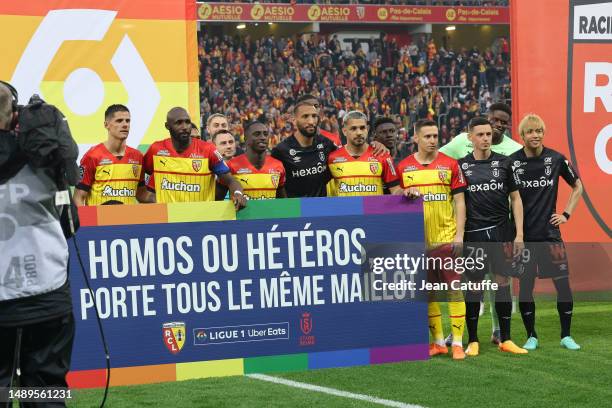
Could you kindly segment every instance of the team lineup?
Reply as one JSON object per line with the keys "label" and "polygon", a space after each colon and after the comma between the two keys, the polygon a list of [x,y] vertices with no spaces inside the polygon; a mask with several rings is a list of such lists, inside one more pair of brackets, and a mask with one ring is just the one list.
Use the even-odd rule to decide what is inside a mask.
{"label": "team lineup", "polygon": [[[469,257],[485,260],[482,268],[466,267],[462,273],[435,262],[427,269],[427,283],[417,289],[429,291],[428,317],[431,336],[429,356],[451,354],[456,361],[479,355],[478,321],[484,291],[491,291],[494,297],[491,308],[493,323],[491,339],[503,353],[525,354],[539,346],[535,324],[534,286],[536,277],[551,279],[557,292],[557,306],[561,329],[561,347],[572,350],[581,349],[570,334],[573,306],[568,266],[559,226],[568,221],[582,195],[582,184],[568,160],[561,154],[544,146],[545,124],[539,116],[530,113],[521,120],[518,131],[524,144],[520,144],[505,134],[512,118],[510,108],[501,102],[491,105],[487,117],[475,117],[469,122],[468,131],[457,136],[444,146],[439,147],[437,123],[423,118],[414,124],[414,142],[418,148],[415,153],[397,162],[393,160],[397,142],[397,128],[392,118],[380,117],[373,121],[371,142],[368,116],[358,111],[347,112],[342,118],[342,130],[347,143],[342,145],[340,136],[319,130],[320,102],[310,94],[296,99],[292,113],[296,131],[268,152],[269,128],[265,122],[253,121],[244,125],[245,151],[238,155],[234,136],[229,132],[227,119],[221,114],[212,114],[205,125],[212,142],[202,140],[186,109],[174,108],[168,112],[165,125],[171,137],[152,143],[145,155],[126,145],[131,119],[128,107],[112,104],[105,112],[104,125],[108,133],[108,140],[91,148],[82,158],[80,183],[75,187],[74,200],[79,205],[191,202],[231,199],[237,211],[248,205],[248,200],[301,197],[398,195],[423,200],[426,257],[430,259]],[[512,307],[512,277],[519,280],[519,307],[527,339],[521,348],[510,337]],[[557,212],[557,194],[560,177],[572,188],[562,212]],[[440,302],[447,302],[451,333],[445,338]],[[468,335],[467,349],[463,345],[464,327]]]}

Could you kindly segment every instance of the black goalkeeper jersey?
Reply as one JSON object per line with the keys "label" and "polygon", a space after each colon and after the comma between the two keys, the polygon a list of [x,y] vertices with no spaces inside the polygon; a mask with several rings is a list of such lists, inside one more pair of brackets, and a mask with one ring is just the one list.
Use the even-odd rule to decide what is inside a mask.
{"label": "black goalkeeper jersey", "polygon": [[569,162],[561,153],[545,147],[539,157],[527,157],[523,148],[510,156],[514,170],[521,182],[519,191],[522,199],[524,210],[524,229],[525,241],[536,241],[559,240],[561,236],[559,228],[554,226],[550,222],[550,218],[556,211],[559,177],[563,178],[572,188],[578,179],[578,175]]}
{"label": "black goalkeeper jersey", "polygon": [[458,161],[468,184],[465,194],[466,208],[466,231],[472,231],[500,225],[508,221],[510,212],[508,198],[510,193],[519,189],[518,180],[512,169],[512,163],[509,157],[493,152],[486,160],[476,160],[471,153]]}
{"label": "black goalkeeper jersey", "polygon": [[288,197],[322,197],[326,196],[326,184],[332,178],[327,165],[327,160],[330,153],[336,149],[335,144],[329,139],[317,134],[314,138],[312,146],[302,147],[293,135],[289,137],[275,147],[272,151],[272,156],[283,163],[286,173],[286,179],[285,188]]}

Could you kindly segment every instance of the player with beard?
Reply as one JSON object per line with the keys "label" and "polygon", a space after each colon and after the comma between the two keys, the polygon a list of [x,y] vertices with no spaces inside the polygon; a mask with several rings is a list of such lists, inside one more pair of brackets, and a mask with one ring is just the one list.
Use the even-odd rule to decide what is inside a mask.
{"label": "player with beard", "polygon": [[367,144],[368,128],[366,115],[358,111],[350,111],[343,118],[343,132],[347,139],[347,144],[341,148],[331,153],[328,160],[328,165],[331,171],[334,195],[341,196],[353,196],[382,195],[385,187],[392,193],[400,192],[399,181],[390,154],[384,153],[378,156],[373,154],[373,148]]}
{"label": "player with beard", "polygon": [[[285,186],[288,197],[322,197],[327,196],[326,185],[331,179],[331,174],[327,166],[329,154],[338,148],[331,140],[319,134],[318,127],[320,119],[319,111],[320,107],[316,98],[311,95],[304,95],[296,100],[294,109],[295,133],[277,145],[272,151],[272,156],[283,163],[286,173],[286,182]],[[388,151],[381,143],[373,142],[374,154],[377,155]]]}
{"label": "player with beard", "polygon": [[[526,354],[527,350],[521,348],[512,342],[510,332],[512,309],[512,301],[509,276],[516,276],[517,269],[513,269],[514,256],[521,254],[524,247],[523,238],[523,209],[519,191],[519,182],[512,170],[511,160],[506,156],[491,151],[492,127],[485,117],[475,117],[468,123],[469,138],[474,148],[473,152],[458,161],[468,184],[465,194],[466,207],[465,258],[480,259],[484,267],[467,269],[464,276],[471,282],[483,282],[486,273],[494,274],[498,285],[495,295],[495,310],[499,317],[501,341],[499,345],[500,351],[518,354]],[[466,302],[466,324],[469,337],[466,356],[479,356],[479,343],[477,332],[482,290],[467,289],[465,294]],[[510,199],[514,224],[511,220],[508,203]]]}
{"label": "player with beard", "polygon": [[236,209],[242,208],[247,204],[240,183],[233,178],[221,155],[212,144],[190,136],[192,124],[190,117],[186,110],[176,106],[168,112],[165,126],[170,133],[170,138],[153,143],[145,155],[144,160],[144,168],[149,177],[146,188],[150,191],[145,200],[151,202],[181,202],[212,201],[215,197],[215,175],[223,183],[229,187]]}
{"label": "player with beard", "polygon": [[[522,146],[510,137],[506,135],[507,129],[511,122],[511,109],[506,103],[495,103],[490,106],[487,118],[493,129],[491,151],[508,156],[522,148]],[[468,131],[458,135],[445,145],[440,148],[440,152],[457,160],[465,157],[473,151],[474,147],[468,136]],[[491,342],[495,344],[500,344],[500,329],[497,316],[492,302],[491,304],[492,330]],[[447,345],[451,342],[450,337],[446,341]],[[488,293],[492,296],[492,292]]]}
{"label": "player with beard", "polygon": [[[270,134],[268,127],[263,122],[255,121],[245,125],[245,135],[246,153],[235,157],[228,162],[228,166],[234,176],[241,184],[244,192],[248,199],[262,199],[285,198],[286,192],[284,187],[285,181],[285,170],[281,162],[267,154],[268,141]],[[227,186],[220,185],[217,189],[217,199],[222,201],[227,191]]]}
{"label": "player with beard", "polygon": [[[571,337],[570,332],[573,309],[573,298],[570,286],[568,264],[564,244],[561,237],[559,226],[567,222],[578,204],[583,191],[582,183],[568,160],[560,153],[544,146],[543,141],[546,129],[543,121],[538,115],[528,114],[520,121],[519,132],[526,146],[510,156],[521,182],[520,193],[524,207],[525,238],[528,254],[525,272],[520,281],[519,306],[528,339],[523,348],[534,351],[538,346],[538,337],[535,330],[535,307],[533,292],[536,277],[552,279],[557,293],[557,307],[561,328],[561,346],[571,350],[577,350],[581,348]],[[572,189],[563,213],[556,212],[558,188],[560,176]]]}

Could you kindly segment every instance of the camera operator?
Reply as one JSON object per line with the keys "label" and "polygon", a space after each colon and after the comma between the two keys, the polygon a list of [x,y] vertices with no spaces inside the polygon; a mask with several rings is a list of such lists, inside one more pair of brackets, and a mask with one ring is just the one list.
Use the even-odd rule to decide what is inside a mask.
{"label": "camera operator", "polygon": [[[62,222],[67,213],[75,218],[74,208],[63,210],[57,197],[59,176],[63,174],[64,168],[55,163],[49,167],[34,165],[29,151],[22,146],[34,141],[32,137],[26,144],[24,125],[20,122],[20,133],[17,137],[14,131],[18,117],[17,92],[9,84],[0,82],[0,255],[0,355],[0,387],[67,387],[65,376],[69,370],[75,329],[68,275],[68,251],[66,227]],[[57,141],[61,137],[70,154],[63,157],[69,164],[78,148],[71,137],[63,116],[53,107],[42,103],[39,112],[47,122],[57,111],[56,127],[66,133],[57,136]],[[46,406],[64,406],[63,402],[42,404]],[[58,150],[51,150],[59,158],[63,153]],[[43,140],[50,147],[54,141]],[[42,406],[27,403],[22,406]]]}

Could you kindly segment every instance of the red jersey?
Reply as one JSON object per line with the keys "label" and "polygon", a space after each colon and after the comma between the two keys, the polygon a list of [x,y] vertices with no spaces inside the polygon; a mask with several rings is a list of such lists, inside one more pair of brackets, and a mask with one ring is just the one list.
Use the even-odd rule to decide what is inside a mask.
{"label": "red jersey", "polygon": [[323,129],[319,128],[319,131],[320,135],[325,137],[331,140],[338,148],[342,147],[341,139],[340,138],[337,134],[327,131]]}
{"label": "red jersey", "polygon": [[213,144],[199,139],[192,139],[188,148],[180,153],[175,151],[171,138],[152,143],[144,157],[144,170],[149,176],[147,183],[147,188],[156,193],[156,200],[161,203],[176,202],[215,201],[215,175],[226,174],[229,170],[222,157]]}
{"label": "red jersey", "polygon": [[246,153],[231,159],[228,163],[231,172],[243,187],[244,193],[249,199],[271,199],[276,198],[277,189],[285,185],[285,170],[282,162],[270,156],[266,156],[264,164],[261,169],[255,168],[248,159]]}
{"label": "red jersey", "polygon": [[143,156],[138,150],[127,146],[124,155],[120,158],[109,152],[103,142],[88,150],[81,160],[80,167],[80,180],[76,188],[89,192],[85,205],[100,205],[107,201],[114,200],[127,204],[136,204],[136,192],[139,185],[144,185],[144,174],[142,170]]}
{"label": "red jersey", "polygon": [[398,177],[394,167],[392,159],[388,153],[375,156],[372,147],[368,146],[366,150],[358,159],[351,156],[345,147],[330,153],[328,160],[328,166],[331,173],[333,186],[331,190],[335,196],[349,196],[382,195],[384,186],[391,187],[395,186],[399,184]]}

